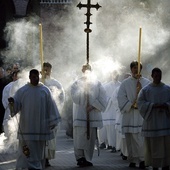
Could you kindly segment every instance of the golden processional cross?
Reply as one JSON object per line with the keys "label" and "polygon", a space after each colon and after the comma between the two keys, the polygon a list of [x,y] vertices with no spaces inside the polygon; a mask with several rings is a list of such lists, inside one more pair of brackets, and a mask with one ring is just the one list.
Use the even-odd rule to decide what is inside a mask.
{"label": "golden processional cross", "polygon": [[89,64],[89,34],[93,31],[90,29],[90,25],[93,23],[90,21],[90,18],[92,15],[90,11],[91,11],[91,8],[96,8],[97,10],[101,7],[98,3],[95,5],[91,4],[91,0],[87,0],[87,4],[82,4],[81,2],[76,6],[80,9],[83,8],[87,8],[87,13],[85,14],[87,17],[87,21],[83,23],[87,25],[87,29],[86,27],[85,30],[84,30],[87,35],[86,43],[87,47],[86,49],[87,55],[87,64]]}
{"label": "golden processional cross", "polygon": [[[87,47],[86,45],[87,49],[86,47],[87,57],[87,64],[89,64],[89,34],[93,31],[90,28],[90,26],[92,23],[90,20],[91,15],[92,17],[91,11],[90,13],[91,8],[96,8],[97,10],[101,7],[98,3],[95,5],[91,4],[91,0],[87,0],[87,4],[82,4],[81,2],[76,6],[80,9],[83,8],[87,8],[87,13],[85,14],[87,17],[87,21],[83,23],[87,25],[87,26],[84,30],[87,35],[86,43]],[[87,114],[86,112],[87,116],[87,138],[89,141],[90,137],[90,117],[88,109],[87,109],[89,105],[89,93],[88,95],[89,91],[87,87],[86,88],[86,94],[85,94],[87,102],[86,110]]]}

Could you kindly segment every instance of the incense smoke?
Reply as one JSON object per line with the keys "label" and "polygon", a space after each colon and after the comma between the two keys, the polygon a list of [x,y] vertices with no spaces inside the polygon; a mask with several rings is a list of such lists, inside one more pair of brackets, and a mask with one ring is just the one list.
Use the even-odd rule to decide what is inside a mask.
{"label": "incense smoke", "polygon": [[[117,70],[122,74],[130,72],[129,63],[134,60],[138,60],[138,50],[139,28],[142,27],[142,36],[141,59],[143,66],[142,74],[146,77],[150,78],[152,68],[157,67],[161,68],[163,72],[163,81],[170,85],[169,72],[168,68],[170,64],[169,56],[170,50],[170,32],[169,30],[170,24],[169,20],[170,16],[170,0],[120,0],[122,1],[116,0],[92,0],[91,3],[94,4],[98,3],[103,7],[98,10],[94,9],[90,9],[92,14],[91,19],[92,24],[91,26],[92,32],[90,35],[90,65],[100,81],[104,82],[110,71]],[[42,8],[41,13],[41,20],[43,28],[44,61],[52,63],[53,67],[52,71],[52,76],[60,81],[67,93],[66,99],[68,103],[66,105],[64,111],[72,112],[70,108],[69,88],[73,81],[82,74],[81,69],[82,65],[86,63],[86,35],[84,31],[86,27],[84,23],[86,20],[86,11],[85,7],[80,10],[76,7],[80,0],[74,0],[72,5],[70,5],[67,9],[60,12],[56,11],[54,6],[47,6]],[[9,48],[4,53],[8,60],[15,58],[22,61],[23,67],[31,68],[34,67],[41,69],[40,65],[38,25],[39,23],[38,16],[27,18],[27,20],[22,19],[8,23],[5,31],[9,42]],[[81,0],[81,3],[86,4],[87,0]]]}
{"label": "incense smoke", "polygon": [[[120,64],[119,70],[122,71],[129,72],[129,63],[133,60],[138,59],[138,50],[139,28],[142,27],[142,37],[141,60],[143,64],[143,75],[149,78],[152,67],[160,67],[164,72],[163,80],[169,84],[168,76],[168,67],[170,63],[168,59],[169,48],[169,39],[170,35],[169,30],[169,19],[170,11],[168,7],[170,3],[168,0],[157,0],[153,2],[152,0],[145,0],[135,1],[131,0],[115,1],[109,0],[105,1],[101,0],[94,0],[90,2],[94,4],[98,3],[103,7],[98,10],[94,9],[90,9],[92,14],[91,19],[92,24],[91,26],[92,32],[90,35],[90,64],[92,64],[93,70],[97,74],[101,81],[105,80],[104,76],[108,73],[107,67],[115,69],[116,62]],[[51,37],[48,31],[44,33],[51,43],[45,45],[46,56],[52,59],[57,66],[62,65],[57,70],[65,75],[70,79],[70,73],[75,74],[81,74],[81,65],[86,63],[86,35],[84,31],[86,27],[84,23],[86,20],[86,11],[85,7],[80,10],[75,6],[80,2],[77,0],[74,3],[68,15],[56,16],[50,20],[46,21],[47,28],[52,25],[53,27],[62,29],[62,31],[55,30],[56,33],[51,32]],[[62,76],[56,72],[56,78],[58,77],[62,80]],[[87,3],[87,0],[82,0],[81,3]],[[46,14],[50,19],[50,14]],[[68,83],[63,82],[63,85]],[[112,62],[107,62],[111,60],[112,58]]]}
{"label": "incense smoke", "polygon": [[[159,67],[163,70],[163,74],[167,74],[167,70],[169,63],[168,59],[169,45],[169,20],[170,10],[168,7],[170,3],[168,0],[143,0],[136,1],[130,0],[115,1],[109,0],[105,1],[101,0],[91,0],[93,4],[99,3],[102,7],[98,11],[95,9],[91,9],[92,14],[91,19],[92,24],[91,26],[92,32],[90,35],[90,63],[98,75],[103,74],[106,68],[105,66],[111,63],[114,70],[114,63],[118,63],[129,73],[129,63],[133,60],[138,59],[138,50],[139,28],[142,27],[142,37],[141,60],[144,66],[143,73],[146,76],[150,76],[150,72],[153,67]],[[41,17],[43,29],[44,61],[50,61],[53,65],[53,76],[61,82],[65,88],[79,75],[81,74],[81,68],[82,64],[86,63],[86,35],[84,31],[86,27],[84,23],[86,20],[86,7],[79,10],[76,6],[80,1],[75,0],[71,6],[66,11],[62,11],[56,15],[55,7],[44,7],[41,11]],[[31,64],[34,66],[40,65],[39,53],[38,18],[34,17],[26,21],[22,20],[8,24],[6,30],[8,39],[10,40],[9,49],[6,53],[7,58],[17,57],[26,60],[27,65]],[[82,3],[86,4],[87,0],[81,0]],[[163,76],[164,80],[169,81],[166,77]],[[101,81],[104,79],[100,76]],[[108,60],[112,60],[112,62],[108,62]]]}

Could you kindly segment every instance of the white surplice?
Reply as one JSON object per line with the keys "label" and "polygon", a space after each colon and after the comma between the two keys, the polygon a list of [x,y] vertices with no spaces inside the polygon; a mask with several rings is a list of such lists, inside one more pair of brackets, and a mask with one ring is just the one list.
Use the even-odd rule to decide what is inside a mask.
{"label": "white surplice", "polygon": [[[139,112],[139,110],[137,109],[132,108],[133,103],[136,101],[137,97],[136,90],[137,92],[137,84],[138,80],[133,77],[130,77],[126,79],[121,83],[118,93],[118,102],[120,110],[122,114],[122,130],[123,134],[125,134],[128,152],[128,158],[129,162],[138,163],[144,160],[144,152],[143,154],[144,149],[142,149],[143,147],[143,139],[141,135],[142,126],[143,122],[143,119]],[[139,81],[142,87],[143,87],[149,84],[150,82],[151,81],[143,77],[140,77]]]}
{"label": "white surplice", "polygon": [[[102,132],[106,133],[106,135],[107,138],[104,140],[107,141],[109,146],[116,147],[116,128],[115,130],[116,119],[118,106],[117,97],[117,89],[120,85],[120,82],[118,81],[110,81],[110,82],[103,84],[103,86],[106,92],[106,94],[108,98],[108,104],[106,110],[103,112],[102,113],[103,128],[105,128],[106,129]],[[99,130],[100,138],[100,136],[104,136],[105,134],[101,134],[102,130]]]}
{"label": "white surplice", "polygon": [[[54,138],[54,135],[51,129],[51,127],[57,126],[58,124],[61,120],[61,118],[59,114],[58,109],[53,99],[50,91],[47,87],[40,83],[36,86],[34,86],[29,83],[19,89],[14,96],[14,111],[12,114],[12,116],[19,112],[20,110],[20,116],[18,134],[18,138],[20,142],[20,144],[25,144],[31,149],[30,152],[30,157],[27,161],[27,165],[30,166],[34,167],[34,163],[37,162],[37,169],[41,169],[41,163],[40,162],[45,158],[45,142]],[[17,162],[18,167],[16,168],[25,168],[26,165],[24,163],[25,158],[24,155],[19,155]],[[33,148],[35,147],[34,144],[38,146],[35,153]],[[21,149],[22,147],[23,146],[19,145]],[[40,145],[38,145],[38,142],[40,142]]]}
{"label": "white surplice", "polygon": [[56,103],[59,110],[59,113],[62,109],[64,104],[65,98],[65,93],[61,83],[52,77],[49,77],[45,78],[44,82],[44,86],[45,84],[51,91],[53,97]]}
{"label": "white surplice", "polygon": [[[145,155],[146,165],[155,167],[163,167],[170,166],[170,151],[169,153],[170,147],[170,87],[166,85],[163,83],[156,85],[152,83],[151,83],[140,91],[138,98],[138,105],[140,113],[144,119],[143,124],[142,130],[142,134],[145,138],[146,153]],[[155,104],[167,104],[167,109],[161,108],[153,108],[154,103]]]}
{"label": "white surplice", "polygon": [[[61,113],[62,109],[64,105],[65,97],[65,93],[63,88],[61,84],[57,80],[52,77],[46,77],[44,81],[44,85],[46,85],[50,90],[55,102],[56,102],[59,112]],[[55,137],[52,140],[48,140],[46,144],[47,148],[46,146],[46,157],[49,159],[53,159],[55,158],[56,144],[57,132],[58,128],[57,126],[54,130],[53,128],[53,133]]]}
{"label": "white surplice", "polygon": [[[73,102],[73,132],[74,146],[76,159],[81,158],[79,157],[84,157],[91,160],[94,150],[94,145],[97,135],[97,128],[102,128],[103,125],[102,120],[101,112],[103,111],[104,112],[106,108],[107,104],[107,100],[106,93],[101,83],[97,80],[95,80],[87,81],[85,77],[81,77],[81,78],[74,82],[72,86],[71,87],[71,95]],[[86,112],[87,98],[86,94],[88,93],[88,98],[89,104],[95,108],[89,114],[90,129],[90,133],[93,137],[90,138],[91,143],[90,141],[91,146],[87,145],[89,144],[89,140],[87,140],[87,116]],[[81,136],[84,135],[83,139],[82,140]],[[86,87],[88,87],[88,89],[86,92]],[[86,154],[84,153],[88,153],[88,155]],[[91,134],[93,133],[94,135]]]}

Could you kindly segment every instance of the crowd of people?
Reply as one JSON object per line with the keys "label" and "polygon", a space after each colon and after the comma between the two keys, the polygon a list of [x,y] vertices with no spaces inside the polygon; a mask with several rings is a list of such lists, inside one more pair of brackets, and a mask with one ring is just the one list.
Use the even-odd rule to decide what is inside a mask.
{"label": "crowd of people", "polygon": [[[162,82],[162,72],[160,68],[153,68],[151,75],[152,81],[142,76],[142,64],[137,61],[130,62],[130,73],[124,75],[124,79],[120,82],[119,78],[120,74],[113,69],[106,83],[102,83],[94,76],[92,68],[88,63],[82,66],[82,76],[76,79],[70,87],[70,95],[73,106],[72,114],[73,120],[72,129],[73,127],[73,141],[75,158],[79,167],[84,167],[93,166],[92,160],[95,147],[98,149],[109,149],[113,153],[120,151],[123,160],[128,160],[130,168],[134,168],[138,166],[140,170],[150,166],[155,170],[162,168],[162,170],[169,170],[170,162],[170,87]],[[51,76],[52,70],[52,65],[48,62],[44,62],[41,71],[32,68],[29,72],[29,82],[23,81],[21,74],[22,70],[18,63],[13,64],[13,68],[6,68],[0,67],[0,96],[1,98],[0,107],[1,112],[0,117],[0,134],[5,136],[7,141],[14,137],[19,142],[13,142],[11,147],[18,152],[16,168],[27,168],[31,170],[35,169],[40,170],[50,165],[49,160],[55,158],[57,130],[59,129],[61,118],[61,113],[64,107],[66,95],[63,87],[61,83]],[[14,133],[10,131],[11,122],[15,122],[17,129]],[[96,146],[96,141],[100,143]]]}

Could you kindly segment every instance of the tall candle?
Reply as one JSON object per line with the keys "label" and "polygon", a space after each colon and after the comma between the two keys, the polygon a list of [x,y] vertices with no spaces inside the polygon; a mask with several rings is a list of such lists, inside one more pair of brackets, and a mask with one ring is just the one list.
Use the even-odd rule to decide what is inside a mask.
{"label": "tall candle", "polygon": [[42,28],[42,24],[39,24],[40,40],[40,55],[41,67],[41,71],[43,67],[43,61],[44,63],[43,59],[44,61],[43,56],[43,39]]}
{"label": "tall candle", "polygon": [[141,40],[142,32],[142,28],[140,28],[139,31],[139,41],[138,54],[138,74],[140,74],[140,67],[141,53]]}

